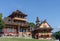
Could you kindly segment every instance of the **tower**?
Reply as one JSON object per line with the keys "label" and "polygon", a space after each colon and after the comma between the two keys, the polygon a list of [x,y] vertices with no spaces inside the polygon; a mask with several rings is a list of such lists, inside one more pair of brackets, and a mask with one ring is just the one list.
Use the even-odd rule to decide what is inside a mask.
{"label": "tower", "polygon": [[36,28],[39,26],[40,22],[38,17],[36,17]]}

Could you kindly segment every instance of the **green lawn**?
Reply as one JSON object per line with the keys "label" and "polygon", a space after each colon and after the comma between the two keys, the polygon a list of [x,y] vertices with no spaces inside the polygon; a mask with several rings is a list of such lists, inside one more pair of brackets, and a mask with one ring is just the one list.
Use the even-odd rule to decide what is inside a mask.
{"label": "green lawn", "polygon": [[52,40],[43,40],[31,39],[25,39],[13,38],[0,38],[0,41],[54,41]]}

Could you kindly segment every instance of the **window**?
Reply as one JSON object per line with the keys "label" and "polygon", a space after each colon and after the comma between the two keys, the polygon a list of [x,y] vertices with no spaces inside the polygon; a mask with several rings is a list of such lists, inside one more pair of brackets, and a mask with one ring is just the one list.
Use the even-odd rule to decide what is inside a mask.
{"label": "window", "polygon": [[44,29],[46,29],[46,26],[44,24]]}
{"label": "window", "polygon": [[9,28],[9,32],[13,32],[14,31],[13,28]]}
{"label": "window", "polygon": [[22,29],[23,28],[20,28],[20,32],[23,32]]}
{"label": "window", "polygon": [[41,39],[42,38],[45,36],[41,35]]}
{"label": "window", "polygon": [[23,29],[23,32],[26,32],[26,29]]}
{"label": "window", "polygon": [[26,29],[22,28],[20,28],[20,32],[26,32]]}
{"label": "window", "polygon": [[10,20],[9,18],[8,22],[12,21]]}
{"label": "window", "polygon": [[2,28],[1,30],[0,28],[0,32],[3,32]]}
{"label": "window", "polygon": [[15,16],[18,17],[18,15]]}

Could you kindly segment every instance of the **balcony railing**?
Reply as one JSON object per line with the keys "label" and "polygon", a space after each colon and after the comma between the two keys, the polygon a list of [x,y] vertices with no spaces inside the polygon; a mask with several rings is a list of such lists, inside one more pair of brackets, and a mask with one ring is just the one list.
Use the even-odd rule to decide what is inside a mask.
{"label": "balcony railing", "polygon": [[15,20],[19,20],[26,21],[26,18],[21,18],[16,17],[12,18]]}
{"label": "balcony railing", "polygon": [[21,23],[11,22],[5,22],[5,24],[9,24],[16,25],[27,26],[29,24],[25,23]]}
{"label": "balcony railing", "polygon": [[52,35],[52,33],[38,33],[41,35]]}

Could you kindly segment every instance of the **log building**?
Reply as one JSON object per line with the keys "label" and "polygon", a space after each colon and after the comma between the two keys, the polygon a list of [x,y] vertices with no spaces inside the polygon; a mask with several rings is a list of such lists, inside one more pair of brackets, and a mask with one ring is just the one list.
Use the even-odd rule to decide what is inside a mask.
{"label": "log building", "polygon": [[[36,23],[36,27],[35,28],[32,32],[32,37],[36,39],[52,39],[52,33],[51,30],[52,32],[52,27],[48,24],[46,20],[45,20],[41,22],[39,20],[37,16]],[[40,23],[39,24],[39,22],[40,22]]]}
{"label": "log building", "polygon": [[31,33],[27,30],[30,29],[28,27],[30,26],[28,26],[26,17],[27,15],[18,10],[15,11],[10,15],[8,17],[4,18],[5,23],[4,34],[4,35],[9,36],[29,36],[30,34]]}
{"label": "log building", "polygon": [[[52,34],[51,30],[52,32],[52,27],[48,24],[46,20],[45,20],[41,22],[40,23],[38,16],[36,19],[36,25],[37,26],[33,27],[28,26],[26,16],[27,18],[27,15],[18,10],[17,10],[13,12],[12,13],[12,14],[7,17],[4,18],[5,24],[5,28],[4,26],[3,32],[4,36],[12,36],[23,37],[21,36],[26,37],[30,37],[31,35],[32,38],[39,39],[51,39],[52,38]],[[0,32],[1,34],[1,30]],[[32,28],[33,28],[33,29],[32,30]],[[29,30],[30,30],[30,31],[29,32]]]}

